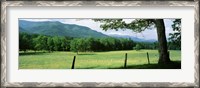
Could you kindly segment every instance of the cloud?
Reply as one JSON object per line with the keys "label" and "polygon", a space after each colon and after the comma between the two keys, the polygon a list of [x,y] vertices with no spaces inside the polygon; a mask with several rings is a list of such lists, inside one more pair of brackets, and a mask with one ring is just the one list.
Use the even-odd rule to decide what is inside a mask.
{"label": "cloud", "polygon": [[19,19],[21,20],[32,21],[36,22],[43,21],[52,21],[49,19],[35,19],[23,18],[24,19]]}

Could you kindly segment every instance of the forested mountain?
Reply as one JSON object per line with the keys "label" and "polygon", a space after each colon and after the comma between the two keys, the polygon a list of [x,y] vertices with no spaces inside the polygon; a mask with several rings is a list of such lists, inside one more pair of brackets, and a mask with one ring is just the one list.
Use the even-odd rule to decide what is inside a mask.
{"label": "forested mountain", "polygon": [[21,20],[19,20],[19,32],[23,32],[35,34],[49,35],[52,36],[60,36],[77,37],[95,37],[99,38],[102,37],[106,37],[108,36],[101,33],[84,26],[77,25],[73,24],[64,24],[60,22],[56,21],[50,21],[36,22]]}
{"label": "forested mountain", "polygon": [[44,35],[57,36],[61,36],[76,37],[80,38],[81,37],[92,37],[96,38],[107,37],[122,38],[129,39],[129,38],[134,41],[139,42],[156,42],[156,40],[147,40],[131,36],[125,35],[115,35],[117,34],[111,35],[106,35],[100,32],[98,32],[87,27],[73,24],[64,24],[60,22],[56,21],[51,21],[35,22],[31,21],[19,20],[19,31],[31,34],[39,34]]}

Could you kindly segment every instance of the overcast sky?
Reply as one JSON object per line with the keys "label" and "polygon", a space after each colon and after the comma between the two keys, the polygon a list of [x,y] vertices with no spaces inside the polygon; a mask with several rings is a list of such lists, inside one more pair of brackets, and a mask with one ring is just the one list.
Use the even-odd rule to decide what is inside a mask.
{"label": "overcast sky", "polygon": [[[157,40],[157,36],[156,31],[155,29],[150,30],[146,30],[140,33],[136,33],[130,30],[124,30],[126,31],[121,30],[115,31],[116,30],[111,30],[105,31],[100,28],[100,23],[98,22],[94,22],[93,20],[89,19],[21,19],[19,20],[35,21],[58,21],[65,24],[74,24],[79,25],[86,26],[92,29],[93,30],[97,30],[95,31],[102,32],[102,33],[107,35],[111,34],[126,35],[132,36],[144,39],[153,39]],[[173,31],[171,26],[173,22],[171,22],[175,19],[164,19],[166,31],[166,35],[168,39],[169,35],[169,33],[172,33]],[[135,19],[122,19],[127,23],[131,22],[131,21]]]}

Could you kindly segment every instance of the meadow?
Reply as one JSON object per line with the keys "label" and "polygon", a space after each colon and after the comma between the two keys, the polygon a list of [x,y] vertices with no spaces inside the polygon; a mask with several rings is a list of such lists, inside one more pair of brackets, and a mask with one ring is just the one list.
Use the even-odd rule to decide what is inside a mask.
{"label": "meadow", "polygon": [[[130,50],[124,51],[117,51],[97,52],[79,52],[78,56],[75,52],[64,51],[62,52],[54,52],[50,53],[46,52],[38,52],[34,53],[33,51],[28,51],[27,53],[21,52],[19,54],[19,69],[71,69],[72,63],[74,56],[76,56],[75,67],[75,69],[123,69],[124,65],[125,53],[127,53],[127,69],[180,69],[181,67],[181,51],[179,50],[170,50],[170,58],[173,63],[165,65],[166,64],[157,64],[159,55],[157,50],[137,50],[139,51],[134,50]],[[150,64],[148,64],[147,55],[147,51],[149,54]]]}

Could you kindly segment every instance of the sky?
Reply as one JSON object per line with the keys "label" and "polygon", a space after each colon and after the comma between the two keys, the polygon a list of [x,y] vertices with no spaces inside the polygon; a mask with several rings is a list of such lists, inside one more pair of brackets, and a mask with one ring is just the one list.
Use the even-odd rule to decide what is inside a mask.
{"label": "sky", "polygon": [[[94,20],[88,19],[21,19],[19,20],[35,21],[35,22],[42,21],[58,21],[65,24],[74,24],[84,26],[86,26],[92,29],[93,30],[100,32],[107,35],[115,34],[120,35],[125,35],[137,37],[143,39],[149,40],[150,39],[157,40],[156,28],[155,30],[155,28],[147,30],[144,31],[140,33],[136,33],[131,30],[117,30],[119,31],[113,30],[109,30],[105,31],[100,28],[101,23],[97,22],[92,21]],[[166,35],[167,39],[169,37],[169,33],[173,33],[172,27],[171,26],[173,22],[171,22],[175,19],[164,19],[165,26],[166,30]],[[135,19],[122,19],[127,23],[128,23],[134,20]]]}

